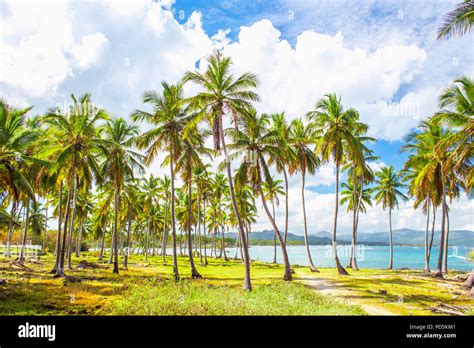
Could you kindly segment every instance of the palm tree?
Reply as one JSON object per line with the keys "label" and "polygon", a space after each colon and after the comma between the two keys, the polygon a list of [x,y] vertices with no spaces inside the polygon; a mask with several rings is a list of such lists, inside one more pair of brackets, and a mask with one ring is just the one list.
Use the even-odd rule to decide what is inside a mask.
{"label": "palm tree", "polygon": [[257,116],[256,110],[254,109],[240,116],[238,129],[230,128],[227,131],[232,141],[228,148],[236,151],[229,157],[234,160],[244,154],[241,164],[236,174],[236,182],[238,182],[240,187],[245,183],[250,183],[255,194],[259,194],[261,199],[264,210],[277,238],[280,243],[285,268],[283,280],[290,280],[292,279],[290,266],[286,249],[286,246],[274,219],[267,205],[263,188],[263,182],[269,183],[271,178],[266,158],[275,154],[278,150],[278,143],[276,133],[269,129],[269,119],[267,115]]}
{"label": "palm tree", "polygon": [[106,154],[102,167],[103,176],[114,188],[114,223],[113,228],[114,262],[113,273],[119,274],[118,263],[118,242],[120,199],[125,180],[134,178],[134,170],[141,172],[144,170],[141,164],[143,156],[131,149],[139,130],[137,125],[127,124],[125,120],[120,118],[110,120],[105,126],[104,131],[103,147]]}
{"label": "palm tree", "polygon": [[271,115],[272,125],[272,129],[276,132],[279,144],[279,150],[275,157],[271,156],[268,161],[270,166],[274,164],[278,172],[283,174],[285,185],[285,221],[284,234],[283,238],[285,243],[287,238],[288,228],[289,206],[288,181],[287,169],[290,165],[294,157],[294,153],[289,143],[289,126],[285,119],[285,112],[281,113],[276,113]]}
{"label": "palm tree", "polygon": [[316,134],[313,127],[304,125],[302,119],[291,121],[290,130],[290,144],[293,148],[294,152],[294,160],[290,165],[289,169],[290,173],[300,172],[302,177],[301,186],[302,208],[303,214],[305,247],[309,265],[312,272],[318,272],[318,270],[314,264],[310,253],[308,237],[306,212],[305,205],[305,178],[307,173],[313,175],[318,167],[320,166],[320,160],[311,149],[314,145],[316,141]]}
{"label": "palm tree", "polygon": [[[447,137],[447,133],[442,128],[440,124],[431,119],[420,123],[417,129],[409,133],[405,138],[406,145],[402,146],[402,151],[410,153],[410,155],[404,166],[405,179],[409,184],[409,188],[408,193],[415,198],[414,205],[415,209],[421,206],[426,216],[425,243],[425,273],[430,273],[430,269],[429,265],[434,233],[434,228],[436,216],[436,208],[441,204],[442,190],[444,179],[442,173],[442,163],[436,160],[434,156],[436,148],[441,141]],[[433,211],[431,237],[431,243],[428,238],[430,213],[431,206]]]}
{"label": "palm tree", "polygon": [[350,156],[355,162],[362,162],[363,158],[362,149],[360,145],[359,135],[366,133],[368,127],[359,121],[359,113],[354,109],[345,110],[342,105],[341,98],[333,94],[328,94],[316,103],[315,110],[307,114],[308,119],[314,123],[314,127],[322,134],[316,146],[316,152],[321,154],[321,158],[323,162],[327,162],[332,159],[336,167],[335,200],[335,209],[332,240],[333,252],[337,269],[340,275],[348,275],[347,271],[343,268],[338,259],[336,242],[338,210],[339,202],[339,175],[340,165],[344,164]]}
{"label": "palm tree", "polygon": [[438,40],[457,36],[461,36],[470,32],[472,26],[474,22],[474,2],[470,0],[464,0],[463,2],[458,4],[454,10],[450,12],[445,16],[443,25],[438,29],[438,34],[437,38]]}
{"label": "palm tree", "polygon": [[199,132],[197,128],[193,129],[188,131],[183,141],[182,149],[181,153],[176,162],[176,171],[182,173],[182,180],[186,183],[187,189],[187,196],[188,200],[187,213],[188,216],[186,225],[188,244],[188,251],[191,269],[191,274],[192,278],[202,278],[195,266],[193,258],[193,254],[191,234],[191,219],[193,199],[192,192],[193,169],[204,166],[204,165],[200,157],[205,155],[211,158],[212,151],[204,146],[205,139],[208,133],[204,132]]}
{"label": "palm tree", "polygon": [[358,270],[356,255],[356,237],[357,233],[359,212],[365,213],[367,210],[367,206],[372,206],[372,202],[371,197],[372,189],[364,186],[363,182],[357,182],[354,186],[353,182],[348,181],[347,183],[341,183],[341,194],[340,205],[343,205],[347,203],[347,212],[352,211],[353,215],[353,228],[351,250],[349,267],[354,270]]}
{"label": "palm tree", "polygon": [[7,102],[0,99],[0,190],[7,193],[11,206],[10,218],[5,256],[10,258],[10,247],[14,229],[15,222],[14,220],[18,209],[21,192],[27,194],[30,198],[34,198],[34,190],[29,180],[25,175],[24,169],[37,160],[28,154],[28,150],[33,142],[39,138],[40,134],[37,130],[25,126],[26,115],[32,108],[17,109],[7,104]]}
{"label": "palm tree", "polygon": [[190,99],[190,108],[199,111],[194,121],[196,123],[205,118],[208,122],[212,130],[214,142],[214,150],[218,152],[222,151],[225,157],[227,176],[229,183],[229,187],[232,204],[239,228],[239,237],[241,241],[244,253],[245,271],[243,289],[250,291],[252,289],[250,277],[250,261],[248,251],[248,245],[244,231],[244,227],[238,209],[235,196],[231,165],[226,147],[223,124],[223,119],[224,115],[232,115],[236,127],[239,115],[249,109],[251,102],[256,102],[260,100],[259,96],[251,90],[257,87],[258,81],[256,75],[249,73],[244,73],[235,79],[230,70],[232,63],[230,57],[223,57],[220,52],[216,52],[207,58],[208,67],[204,73],[197,72],[187,72],[185,75],[185,81],[191,81],[202,87],[204,91]]}
{"label": "palm tree", "polygon": [[[270,179],[264,182],[262,186],[264,194],[265,201],[270,201],[272,205],[272,217],[275,222],[275,205],[279,206],[279,196],[284,194],[282,185],[283,181],[271,177]],[[276,239],[276,235],[274,232],[274,254],[273,263],[276,263],[276,254],[277,246]]]}
{"label": "palm tree", "polygon": [[160,179],[160,186],[161,198],[164,200],[162,204],[164,210],[163,215],[164,222],[163,223],[163,229],[162,250],[163,264],[166,264],[166,254],[168,235],[168,224],[169,218],[168,214],[171,192],[171,182],[170,177],[166,175]]}
{"label": "palm tree", "polygon": [[388,269],[393,269],[393,253],[391,212],[395,207],[398,209],[399,205],[398,199],[408,200],[408,197],[400,191],[407,186],[401,182],[402,174],[394,170],[393,166],[388,167],[382,167],[380,171],[376,172],[376,187],[374,187],[376,203],[381,203],[384,210],[388,208],[389,214],[389,237],[390,253]]}
{"label": "palm tree", "polygon": [[78,185],[81,178],[81,185],[90,186],[94,175],[100,181],[101,177],[98,161],[98,157],[103,149],[97,125],[99,121],[108,119],[108,116],[104,110],[93,105],[90,94],[85,94],[78,99],[73,95],[71,96],[73,103],[65,113],[58,108],[50,109],[45,117],[45,122],[50,125],[50,132],[56,136],[57,142],[51,147],[50,152],[55,154],[56,161],[54,170],[64,173],[64,177],[68,184],[68,197],[66,203],[63,240],[62,241],[60,262],[55,277],[64,276],[64,263],[68,230],[70,241],[74,224],[76,208]]}
{"label": "palm tree", "polygon": [[453,169],[456,175],[460,177],[465,184],[466,193],[471,191],[474,178],[474,170],[472,164],[472,159],[474,155],[474,148],[472,145],[472,139],[474,135],[474,80],[466,76],[457,79],[449,86],[444,90],[439,99],[439,105],[441,110],[436,113],[434,120],[439,121],[455,130],[451,135],[441,143],[437,150],[442,152],[445,147],[453,148],[452,155],[448,159],[447,165]]}
{"label": "palm tree", "polygon": [[189,119],[184,112],[185,102],[183,98],[183,84],[179,83],[175,85],[171,85],[165,82],[162,82],[163,91],[161,95],[155,91],[150,91],[145,93],[143,99],[144,103],[152,104],[153,112],[151,113],[145,111],[137,110],[132,116],[133,121],[146,121],[152,124],[156,127],[140,135],[137,140],[138,148],[147,148],[145,162],[148,166],[160,152],[164,150],[168,152],[169,156],[168,160],[169,164],[171,181],[171,226],[173,245],[173,272],[175,280],[179,282],[179,275],[177,259],[176,240],[175,195],[175,161],[179,157],[182,145],[182,136]]}

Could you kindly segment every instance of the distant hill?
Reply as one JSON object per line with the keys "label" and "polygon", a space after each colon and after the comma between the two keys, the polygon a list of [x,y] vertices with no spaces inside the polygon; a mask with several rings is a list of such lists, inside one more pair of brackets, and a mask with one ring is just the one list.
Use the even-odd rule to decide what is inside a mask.
{"label": "distant hill", "polygon": [[[424,231],[409,229],[397,229],[393,231],[393,243],[396,245],[403,245],[424,246]],[[474,247],[474,232],[466,230],[451,230],[449,236],[449,245],[454,246],[461,246]],[[370,233],[358,232],[357,242],[369,245],[388,245],[388,231]],[[326,231],[323,231],[308,235],[309,245],[324,245],[331,244],[332,234]],[[263,231],[250,233],[250,242],[254,241],[273,240],[273,230],[265,230]],[[339,244],[351,244],[351,233],[341,233],[336,237]],[[289,232],[286,238],[290,241],[305,243],[303,235],[296,235]],[[440,231],[435,231],[433,246],[439,245],[439,235]],[[236,238],[236,233],[226,233],[226,237],[232,238]]]}

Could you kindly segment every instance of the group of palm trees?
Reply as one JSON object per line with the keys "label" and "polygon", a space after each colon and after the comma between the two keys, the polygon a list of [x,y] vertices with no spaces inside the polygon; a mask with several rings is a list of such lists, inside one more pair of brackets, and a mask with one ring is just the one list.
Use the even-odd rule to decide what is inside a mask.
{"label": "group of palm trees", "polygon": [[[177,282],[180,278],[177,259],[178,252],[187,249],[192,278],[201,278],[194,260],[198,255],[202,267],[207,264],[207,238],[212,235],[211,256],[228,258],[225,248],[225,231],[237,230],[236,258],[239,252],[244,268],[244,289],[251,290],[249,237],[260,203],[274,232],[274,256],[279,243],[284,265],[283,280],[292,280],[292,274],[286,242],[289,225],[289,176],[298,175],[301,179],[301,196],[305,243],[308,263],[312,271],[317,271],[309,247],[305,200],[305,178],[314,174],[322,164],[332,162],[335,166],[335,201],[332,234],[333,257],[339,274],[348,274],[337,257],[337,226],[339,205],[347,205],[348,212],[352,212],[352,241],[350,263],[346,268],[358,269],[355,250],[360,213],[364,213],[374,200],[388,211],[390,255],[388,268],[393,268],[392,227],[392,211],[403,200],[413,197],[415,208],[421,207],[426,217],[425,246],[425,271],[430,272],[429,264],[437,216],[441,221],[440,249],[435,277],[447,272],[447,252],[449,233],[449,202],[472,189],[474,85],[470,77],[458,77],[440,96],[439,111],[406,136],[404,150],[410,154],[403,170],[397,172],[392,165],[374,173],[369,164],[377,158],[367,144],[376,140],[367,135],[368,126],[361,122],[357,110],[343,107],[341,97],[328,93],[303,117],[289,121],[284,114],[259,114],[252,104],[261,100],[256,92],[259,80],[253,73],[245,73],[235,78],[231,71],[232,60],[217,51],[207,58],[206,72],[187,72],[182,80],[176,84],[162,83],[161,91],[147,91],[142,98],[149,110],[135,110],[130,121],[146,123],[149,130],[141,133],[137,125],[121,118],[112,118],[105,110],[94,105],[88,93],[78,99],[73,95],[69,109],[52,108],[44,114],[28,118],[31,107],[18,109],[0,100],[0,225],[6,232],[7,245],[4,256],[10,257],[14,233],[19,229],[21,249],[17,262],[24,264],[26,243],[31,234],[43,234],[43,247],[47,238],[48,206],[57,222],[55,245],[56,262],[52,273],[58,277],[65,276],[65,267],[72,271],[71,254],[79,255],[83,239],[96,241],[102,260],[107,238],[110,242],[110,258],[114,273],[119,273],[119,256],[123,256],[123,269],[127,269],[129,252],[143,252],[145,258],[159,246],[165,263],[168,243],[172,243],[173,275]],[[145,176],[145,166],[164,156],[161,165],[169,170],[169,176]],[[201,91],[192,97],[183,97],[184,84],[196,84]],[[276,222],[276,210],[284,194],[284,226]],[[457,30],[459,24],[448,25],[440,33],[440,37]],[[220,160],[218,170],[226,174],[214,173],[208,163]],[[206,147],[207,137],[212,137],[213,148]],[[472,2],[466,2],[464,7],[472,8]],[[178,189],[175,185],[179,178],[182,185]],[[217,254],[218,236],[222,239]],[[340,185],[342,171],[346,180]],[[238,163],[237,168],[232,168],[231,163]],[[310,212],[317,216],[317,209]],[[281,174],[283,180],[274,177]]]}

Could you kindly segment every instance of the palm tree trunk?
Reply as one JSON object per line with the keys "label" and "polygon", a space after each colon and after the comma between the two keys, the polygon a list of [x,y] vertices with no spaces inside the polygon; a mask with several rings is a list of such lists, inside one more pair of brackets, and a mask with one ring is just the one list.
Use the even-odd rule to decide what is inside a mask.
{"label": "palm tree trunk", "polygon": [[114,228],[113,232],[114,246],[114,260],[113,273],[115,274],[119,274],[118,261],[118,216],[120,204],[120,189],[119,185],[117,185],[114,191]]}
{"label": "palm tree trunk", "polygon": [[200,264],[202,265],[203,263],[202,250],[202,246],[201,227],[201,198],[199,190],[199,186],[197,186],[198,193],[197,191],[198,199],[198,216],[197,229],[198,233],[199,249]]}
{"label": "palm tree trunk", "polygon": [[302,172],[302,185],[301,189],[302,201],[303,219],[304,225],[304,238],[307,256],[311,272],[319,272],[313,262],[310,251],[307,230],[307,222],[305,204],[305,174],[303,170]]}
{"label": "palm tree trunk", "polygon": [[[58,267],[54,276],[55,277],[61,277],[65,276],[64,269],[64,265],[66,249],[67,239],[67,234],[68,230],[70,214],[71,193],[73,190],[74,182],[69,183],[69,188],[67,198],[65,214],[65,219],[63,227],[62,244],[58,251],[59,259]],[[74,176],[73,179],[74,181]]]}
{"label": "palm tree trunk", "polygon": [[114,250],[115,242],[113,234],[113,230],[112,229],[112,234],[110,243],[110,247],[109,250],[110,250],[108,263],[111,264],[113,263]]}
{"label": "palm tree trunk", "polygon": [[[207,244],[206,227],[206,220],[204,217],[203,222],[203,227],[204,245],[204,266],[206,266],[208,265],[207,254]],[[206,201],[204,198],[203,205],[203,209],[205,213]]]}
{"label": "palm tree trunk", "polygon": [[[357,189],[358,185],[356,178],[354,181],[353,200],[353,218],[352,235],[351,250],[350,261],[350,265],[348,266],[354,270],[358,270],[358,268],[356,258],[356,240],[357,218],[357,212],[359,199],[357,199],[357,192],[356,187]],[[363,188],[364,187],[361,187],[361,192]]]}
{"label": "palm tree trunk", "polygon": [[347,271],[343,268],[339,261],[337,254],[337,244],[336,240],[337,228],[337,222],[339,202],[338,196],[339,192],[339,161],[336,161],[336,172],[335,205],[335,210],[333,226],[333,230],[332,243],[333,253],[335,260],[336,265],[339,275],[348,275]]}
{"label": "palm tree trunk", "polygon": [[[274,234],[278,237],[281,247],[282,255],[284,263],[284,273],[283,280],[287,281],[291,281],[292,279],[291,269],[286,249],[286,245],[270,212],[266,203],[261,183],[261,177],[259,172],[258,187],[263,206],[267,216],[274,230]],[[260,172],[260,167],[259,170]]]}
{"label": "palm tree trunk", "polygon": [[188,247],[188,251],[189,259],[191,270],[191,276],[193,279],[198,278],[203,278],[197,270],[194,263],[193,254],[191,234],[191,225],[192,203],[192,187],[191,172],[189,169],[188,174],[188,208],[187,231]]}
{"label": "palm tree trunk", "polygon": [[58,221],[57,236],[56,240],[55,257],[55,264],[51,272],[49,272],[55,274],[57,271],[59,267],[60,259],[61,236],[62,220],[62,214],[63,216],[62,207],[62,201],[63,187],[63,183],[61,180],[59,191],[59,198]]}
{"label": "palm tree trunk", "polygon": [[391,270],[393,269],[393,248],[392,233],[392,229],[391,210],[392,210],[390,206],[389,209],[389,264],[388,269]]}
{"label": "palm tree trunk", "polygon": [[72,252],[72,242],[73,238],[74,222],[76,213],[77,197],[77,189],[78,179],[75,173],[74,174],[73,178],[74,182],[73,201],[73,203],[72,210],[69,229],[69,233],[68,256],[68,270],[72,270],[71,258]]}
{"label": "palm tree trunk", "polygon": [[448,257],[449,237],[449,212],[447,208],[446,210],[446,229],[444,245],[443,265],[442,271],[445,275],[446,274],[448,273]]}
{"label": "palm tree trunk", "polygon": [[283,166],[283,170],[285,185],[285,226],[283,239],[286,246],[288,228],[289,208],[289,204],[288,199],[289,195],[288,190],[288,180],[286,170]]}
{"label": "palm tree trunk", "polygon": [[104,252],[105,244],[105,242],[106,230],[104,226],[104,230],[102,234],[102,238],[101,247],[98,259],[98,261],[102,261]]}
{"label": "palm tree trunk", "polygon": [[12,205],[11,212],[11,216],[9,222],[9,231],[8,236],[6,249],[4,255],[6,257],[11,257],[11,241],[13,236],[14,228],[14,220],[16,212],[18,205],[18,201],[15,199]]}
{"label": "palm tree trunk", "polygon": [[25,259],[25,251],[27,236],[29,224],[30,203],[30,198],[28,197],[26,205],[26,209],[25,226],[22,242],[22,246],[19,258],[19,263],[23,263]]}
{"label": "palm tree trunk", "polygon": [[123,266],[126,270],[128,266],[128,260],[130,252],[130,240],[132,221],[132,213],[131,204],[129,205],[128,214],[128,221],[127,232],[126,247],[124,257],[124,258]]}
{"label": "palm tree trunk", "polygon": [[[273,263],[275,264],[277,263],[276,258],[277,247],[276,238],[276,233],[274,230],[274,252]],[[274,200],[272,200],[272,205],[273,219],[275,222],[275,207]]]}
{"label": "palm tree trunk", "polygon": [[171,187],[171,222],[172,232],[173,254],[173,273],[175,281],[178,282],[180,278],[178,269],[177,256],[177,244],[176,237],[175,214],[175,194],[174,181],[175,177],[174,172],[174,157],[172,147],[170,143],[170,165]]}
{"label": "palm tree trunk", "polygon": [[431,201],[428,197],[427,205],[426,218],[426,225],[424,242],[425,250],[425,267],[424,271],[427,275],[428,274],[432,271],[430,271],[429,262],[429,242],[428,238],[429,234],[429,230],[430,210],[430,205]]}
{"label": "palm tree trunk", "polygon": [[78,228],[77,238],[76,245],[76,251],[75,253],[76,257],[80,257],[81,248],[82,240],[82,233],[83,225],[81,222],[81,224]]}
{"label": "palm tree trunk", "polygon": [[163,264],[166,265],[166,252],[168,235],[167,224],[167,207],[165,203],[164,210],[164,228],[163,233],[162,250]]}
{"label": "palm tree trunk", "polygon": [[48,209],[46,206],[45,217],[45,221],[44,225],[43,238],[42,249],[45,254],[46,251],[46,247],[47,231],[47,227],[48,213]]}
{"label": "palm tree trunk", "polygon": [[441,278],[443,278],[442,265],[443,261],[444,243],[445,238],[446,218],[446,213],[447,209],[446,202],[446,185],[443,181],[442,206],[442,212],[441,229],[440,242],[438,260],[437,268],[434,274],[434,277]]}
{"label": "palm tree trunk", "polygon": [[433,213],[432,224],[430,240],[429,248],[428,253],[428,263],[430,260],[430,258],[433,244],[435,228],[436,216],[436,207],[434,203],[433,205]]}
{"label": "palm tree trunk", "polygon": [[244,276],[243,289],[249,291],[253,290],[252,289],[250,274],[250,260],[247,240],[244,229],[240,214],[238,208],[235,195],[234,188],[231,166],[230,159],[226,148],[224,132],[222,122],[222,114],[219,114],[220,139],[225,158],[227,175],[229,183],[229,190],[234,211],[238,224],[241,241],[243,250],[244,262]]}

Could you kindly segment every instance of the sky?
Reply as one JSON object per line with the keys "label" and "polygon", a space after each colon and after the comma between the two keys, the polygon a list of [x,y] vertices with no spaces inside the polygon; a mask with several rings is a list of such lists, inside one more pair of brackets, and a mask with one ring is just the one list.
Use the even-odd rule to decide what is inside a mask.
{"label": "sky", "polygon": [[[378,139],[371,147],[380,158],[370,164],[374,170],[392,164],[399,170],[408,156],[400,151],[404,136],[421,121],[436,112],[438,95],[449,82],[461,75],[474,75],[474,55],[473,34],[445,41],[435,41],[436,31],[444,15],[455,7],[456,1],[409,0],[375,1],[345,1],[341,0],[301,1],[182,0],[26,1],[1,0],[0,47],[0,96],[17,106],[34,105],[33,114],[40,114],[53,106],[67,107],[71,94],[92,93],[94,102],[103,107],[114,117],[129,118],[133,110],[147,108],[141,102],[142,92],[152,89],[160,90],[160,81],[177,82],[186,70],[205,69],[204,58],[215,49],[220,49],[234,61],[233,70],[236,75],[248,71],[256,73],[260,81],[258,92],[262,101],[255,105],[259,112],[285,112],[290,119],[302,117],[327,93],[337,93],[346,108],[353,107],[359,111],[361,120],[369,125],[369,135]],[[314,176],[307,178],[306,201],[309,233],[331,230],[335,198],[334,166],[326,163]],[[458,200],[451,203],[450,228],[474,230],[473,201],[464,195]],[[290,232],[302,235],[301,178],[297,175],[290,178]],[[424,229],[425,218],[421,211],[414,211],[411,200],[401,204],[399,210],[393,213],[393,228]],[[374,205],[360,220],[361,233],[387,231],[387,212]],[[352,219],[343,207],[338,221],[339,231],[350,232]],[[259,203],[259,218],[252,230],[271,229]],[[156,175],[167,173],[160,165],[159,157],[147,172]],[[284,196],[277,211],[277,224],[284,226]],[[186,85],[185,95],[197,93],[197,86]]]}

